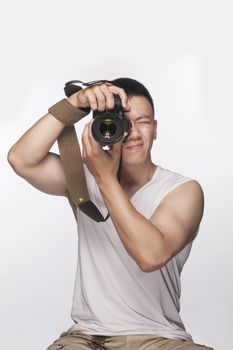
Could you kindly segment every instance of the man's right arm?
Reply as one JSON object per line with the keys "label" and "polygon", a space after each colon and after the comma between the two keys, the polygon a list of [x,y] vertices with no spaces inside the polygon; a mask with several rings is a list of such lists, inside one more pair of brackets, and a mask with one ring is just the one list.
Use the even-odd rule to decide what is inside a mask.
{"label": "man's right arm", "polygon": [[37,121],[29,130],[25,132],[22,136],[11,148],[8,153],[8,161],[16,173],[27,181],[36,188],[46,193],[54,195],[68,196],[65,176],[59,155],[53,153],[49,151],[56,140],[65,127],[65,125],[50,114],[50,112]]}
{"label": "man's right arm", "polygon": [[[49,113],[40,119],[13,145],[8,153],[8,161],[16,173],[27,181],[33,186],[38,189],[49,194],[69,197],[65,175],[59,155],[49,152],[52,146],[66,125]],[[68,100],[73,107],[82,108],[90,108],[93,110],[103,111],[107,109],[112,109],[114,105],[114,94],[120,95],[124,108],[128,109],[127,101],[127,97],[123,89],[112,85],[101,84],[93,86],[80,90],[69,97]]]}

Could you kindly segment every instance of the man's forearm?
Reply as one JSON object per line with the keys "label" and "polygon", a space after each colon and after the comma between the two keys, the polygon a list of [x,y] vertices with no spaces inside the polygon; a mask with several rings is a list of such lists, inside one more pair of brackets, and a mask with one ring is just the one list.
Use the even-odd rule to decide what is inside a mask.
{"label": "man's forearm", "polygon": [[98,183],[99,187],[108,210],[119,236],[123,244],[130,255],[137,263],[143,271],[151,271],[161,267],[164,259],[163,255],[164,243],[164,236],[155,226],[135,209],[117,180],[111,178],[103,180]]}
{"label": "man's forearm", "polygon": [[14,162],[20,166],[33,166],[39,164],[44,158],[48,153],[54,143],[62,131],[64,129],[65,125],[56,119],[49,113],[48,113],[37,121],[30,129],[26,131],[18,141],[13,145],[8,154],[8,158],[10,162]]}
{"label": "man's forearm", "polygon": [[76,98],[73,94],[69,99],[64,99],[51,107],[50,108],[48,113],[37,121],[13,146],[8,153],[8,158],[9,162],[21,167],[34,166],[39,164],[47,155],[52,146],[63,130],[66,125],[72,125],[88,113],[87,111],[80,110],[75,102]]}

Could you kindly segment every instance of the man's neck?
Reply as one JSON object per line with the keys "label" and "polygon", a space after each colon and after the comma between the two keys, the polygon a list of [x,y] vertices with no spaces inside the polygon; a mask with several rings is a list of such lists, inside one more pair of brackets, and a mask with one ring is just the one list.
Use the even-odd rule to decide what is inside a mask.
{"label": "man's neck", "polygon": [[121,171],[120,182],[121,185],[124,190],[128,195],[130,197],[139,189],[149,181],[150,181],[153,176],[157,166],[151,162],[146,165],[142,166],[142,164],[138,165],[130,166],[126,167],[122,167]]}

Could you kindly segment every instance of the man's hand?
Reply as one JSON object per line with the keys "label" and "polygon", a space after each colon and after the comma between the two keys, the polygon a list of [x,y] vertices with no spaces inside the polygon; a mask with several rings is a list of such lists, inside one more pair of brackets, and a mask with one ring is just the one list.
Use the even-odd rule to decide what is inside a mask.
{"label": "man's hand", "polygon": [[79,91],[71,95],[68,99],[70,103],[79,108],[86,108],[90,107],[93,110],[103,111],[106,110],[114,108],[114,95],[118,95],[121,99],[122,105],[125,110],[129,110],[128,101],[127,95],[123,89],[113,85],[109,83],[100,83],[102,84],[97,84],[86,88]]}
{"label": "man's hand", "polygon": [[98,185],[101,182],[107,182],[111,179],[117,179],[117,174],[119,166],[121,156],[121,152],[123,139],[117,143],[113,145],[112,150],[110,151],[104,151],[98,142],[93,138],[92,134],[91,129],[92,122],[87,123],[82,134],[83,151],[83,155],[82,155],[84,163],[86,164],[89,170],[95,178]]}
{"label": "man's hand", "polygon": [[[92,121],[91,123],[86,124],[82,135],[83,151],[83,160],[92,174],[95,178],[98,184],[102,181],[109,181],[106,179],[117,179],[117,174],[119,166],[121,155],[122,142],[124,138],[118,143],[114,144],[111,151],[104,151],[99,144],[99,143],[94,140],[91,130]],[[121,99],[122,105],[125,110],[129,111],[130,107],[128,103],[128,97],[123,89],[108,83],[100,83],[81,90],[75,93],[69,97],[69,101],[75,106],[79,108],[87,108],[89,107],[93,110],[103,111],[113,109],[115,101],[114,100],[114,95],[118,95]]]}

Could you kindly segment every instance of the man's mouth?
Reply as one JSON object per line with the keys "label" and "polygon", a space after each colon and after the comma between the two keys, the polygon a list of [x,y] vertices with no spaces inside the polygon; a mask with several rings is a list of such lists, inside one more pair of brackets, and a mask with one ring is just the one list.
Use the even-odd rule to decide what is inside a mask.
{"label": "man's mouth", "polygon": [[143,144],[141,143],[128,143],[130,144],[126,144],[125,147],[127,149],[132,150],[136,150],[142,147]]}

